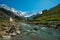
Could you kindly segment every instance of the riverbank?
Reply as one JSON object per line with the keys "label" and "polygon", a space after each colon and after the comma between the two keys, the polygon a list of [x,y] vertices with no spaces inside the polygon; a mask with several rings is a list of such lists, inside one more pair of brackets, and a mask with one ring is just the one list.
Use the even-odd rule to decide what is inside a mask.
{"label": "riverbank", "polygon": [[25,23],[36,25],[41,25],[45,27],[52,28],[59,30],[60,30],[60,21],[51,21],[41,22],[37,21],[39,22],[35,21],[31,21],[33,22],[27,22]]}
{"label": "riverbank", "polygon": [[7,40],[11,39],[12,36],[15,36],[19,34],[20,32],[19,27],[16,22],[9,22],[5,21],[7,22],[0,22],[0,38],[4,39],[5,40],[6,39]]}

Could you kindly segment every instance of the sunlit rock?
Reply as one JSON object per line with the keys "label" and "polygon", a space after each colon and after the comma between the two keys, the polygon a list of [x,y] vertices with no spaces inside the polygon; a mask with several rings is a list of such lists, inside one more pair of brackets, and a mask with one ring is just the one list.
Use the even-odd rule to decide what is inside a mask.
{"label": "sunlit rock", "polygon": [[5,35],[7,36],[2,36],[4,40],[8,40],[11,39],[11,36]]}
{"label": "sunlit rock", "polygon": [[15,31],[19,34],[20,34],[20,31],[19,30]]}
{"label": "sunlit rock", "polygon": [[44,27],[40,28],[43,29],[47,29]]}
{"label": "sunlit rock", "polygon": [[8,34],[14,36],[18,34],[14,32],[12,33],[10,33]]}
{"label": "sunlit rock", "polygon": [[27,32],[32,32],[29,30],[27,30]]}
{"label": "sunlit rock", "polygon": [[31,33],[31,35],[37,35],[35,33]]}
{"label": "sunlit rock", "polygon": [[10,22],[13,22],[14,21],[10,16]]}
{"label": "sunlit rock", "polygon": [[18,34],[13,32],[12,35],[16,35]]}

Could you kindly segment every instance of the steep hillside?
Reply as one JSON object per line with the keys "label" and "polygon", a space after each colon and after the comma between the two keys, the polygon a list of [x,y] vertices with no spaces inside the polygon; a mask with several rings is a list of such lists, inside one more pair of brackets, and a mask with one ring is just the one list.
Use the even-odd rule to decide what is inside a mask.
{"label": "steep hillside", "polygon": [[60,21],[60,4],[48,10],[42,12],[44,13],[40,15],[39,16],[32,19],[33,20],[39,20],[41,22],[52,21]]}

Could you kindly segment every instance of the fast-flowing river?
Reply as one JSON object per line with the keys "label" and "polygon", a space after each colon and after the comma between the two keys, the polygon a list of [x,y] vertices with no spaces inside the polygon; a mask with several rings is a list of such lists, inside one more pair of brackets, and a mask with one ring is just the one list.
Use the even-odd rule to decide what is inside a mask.
{"label": "fast-flowing river", "polygon": [[22,32],[13,39],[16,40],[60,40],[60,31],[53,29],[45,27],[43,27],[40,25],[41,26],[29,24],[19,22],[18,24],[20,27],[20,31]]}

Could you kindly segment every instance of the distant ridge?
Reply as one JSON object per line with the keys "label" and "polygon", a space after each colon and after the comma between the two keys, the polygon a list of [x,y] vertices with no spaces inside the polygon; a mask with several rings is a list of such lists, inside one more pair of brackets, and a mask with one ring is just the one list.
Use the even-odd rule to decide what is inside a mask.
{"label": "distant ridge", "polygon": [[43,10],[43,14],[38,16],[38,17],[33,18],[32,20],[40,20],[40,22],[52,21],[60,21],[60,4],[58,4],[58,5],[48,10],[44,11]]}
{"label": "distant ridge", "polygon": [[42,11],[36,12],[23,12],[15,9],[7,6],[8,5],[2,4],[0,4],[0,10],[2,7],[4,11],[4,9],[11,12],[12,12],[16,15],[20,17],[20,18],[27,19],[25,18],[36,17],[34,16],[38,15],[42,14]]}

